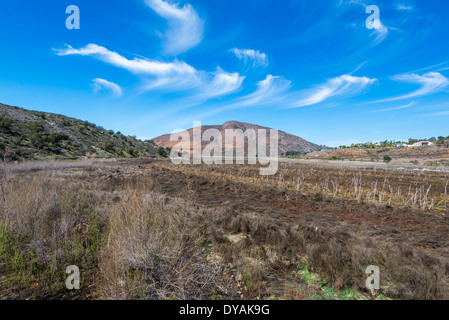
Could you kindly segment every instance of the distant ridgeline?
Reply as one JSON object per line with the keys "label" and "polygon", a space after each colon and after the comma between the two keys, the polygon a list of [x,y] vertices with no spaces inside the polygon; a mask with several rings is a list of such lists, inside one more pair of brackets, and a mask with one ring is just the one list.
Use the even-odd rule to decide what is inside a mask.
{"label": "distant ridgeline", "polygon": [[67,158],[92,157],[123,157],[158,156],[166,156],[168,152],[164,148],[159,148],[151,141],[143,141],[124,135],[119,132],[109,131],[92,123],[56,114],[32,111],[0,104],[0,150],[2,157],[12,161],[24,159],[32,159],[48,157]]}

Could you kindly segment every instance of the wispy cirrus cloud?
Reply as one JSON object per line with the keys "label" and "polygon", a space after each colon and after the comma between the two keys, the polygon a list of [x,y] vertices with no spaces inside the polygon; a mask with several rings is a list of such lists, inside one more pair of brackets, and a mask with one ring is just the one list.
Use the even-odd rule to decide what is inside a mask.
{"label": "wispy cirrus cloud", "polygon": [[260,67],[258,66],[264,67],[268,66],[269,62],[268,57],[265,53],[260,52],[259,50],[247,49],[242,49],[234,48],[230,50],[230,51],[234,53],[238,59],[242,60],[246,63],[248,63],[248,61],[252,61],[253,65],[253,67]]}
{"label": "wispy cirrus cloud", "polygon": [[343,75],[338,77],[330,79],[325,83],[310,90],[305,90],[302,94],[304,97],[294,102],[289,108],[293,108],[309,106],[317,104],[334,97],[348,97],[357,95],[368,89],[371,85],[377,81],[377,79],[373,79],[366,77],[359,77],[348,75]]}
{"label": "wispy cirrus cloud", "polygon": [[171,55],[175,55],[183,53],[198,45],[203,40],[204,26],[204,21],[200,18],[198,14],[190,4],[187,4],[182,7],[177,4],[172,4],[162,0],[145,0],[145,3],[158,15],[167,20],[168,24],[168,28],[163,36],[164,40],[164,53]]}
{"label": "wispy cirrus cloud", "polygon": [[104,47],[94,44],[90,44],[83,48],[75,49],[69,45],[62,49],[55,49],[57,55],[64,56],[73,55],[90,56],[111,65],[128,71],[139,76],[143,77],[144,84],[141,91],[146,91],[159,89],[167,91],[184,91],[193,90],[196,96],[208,99],[232,93],[238,90],[242,85],[244,78],[237,73],[228,73],[219,68],[213,73],[198,70],[184,62],[180,61],[176,59],[171,62],[164,62],[140,58],[128,59],[116,52],[111,51]]}
{"label": "wispy cirrus cloud", "polygon": [[390,108],[374,111],[375,112],[386,112],[400,110],[412,107],[414,104],[415,106],[415,102],[411,102],[411,103],[397,107]]}
{"label": "wispy cirrus cloud", "polygon": [[199,96],[205,99],[217,97],[230,94],[239,90],[242,86],[242,84],[245,78],[238,73],[229,73],[225,71],[218,67],[216,72],[213,74],[213,78],[209,81],[204,81]]}
{"label": "wispy cirrus cloud", "polygon": [[436,117],[445,116],[449,116],[449,111],[444,111],[442,112],[432,113],[427,116],[438,116]]}
{"label": "wispy cirrus cloud", "polygon": [[93,80],[92,79],[94,91],[97,92],[101,90],[105,89],[112,92],[115,96],[119,97],[122,96],[123,91],[122,90],[120,86],[115,83],[109,81],[104,79],[98,78],[97,78]]}
{"label": "wispy cirrus cloud", "polygon": [[185,74],[183,75],[193,74],[196,72],[195,68],[183,62],[176,60],[172,62],[162,62],[153,60],[138,58],[134,58],[133,60],[129,60],[117,53],[109,50],[107,48],[94,44],[88,44],[85,48],[75,49],[68,45],[63,49],[55,49],[57,55],[62,56],[74,55],[91,56],[106,63],[113,65],[113,66],[125,69],[134,74],[142,74],[158,76],[158,77],[176,74]]}
{"label": "wispy cirrus cloud", "polygon": [[289,97],[288,90],[292,87],[291,81],[279,76],[268,75],[265,79],[258,82],[257,85],[257,89],[252,93],[237,99],[230,105],[234,107],[259,106],[272,105],[282,103]]}
{"label": "wispy cirrus cloud", "polygon": [[212,113],[215,113],[234,108],[251,107],[260,107],[273,106],[282,109],[289,109],[314,105],[334,97],[350,97],[361,93],[377,80],[364,77],[356,77],[348,75],[344,75],[331,79],[324,84],[313,89],[299,91],[291,90],[293,86],[292,82],[280,76],[267,75],[265,79],[258,82],[256,90],[252,93],[236,98],[224,107],[220,108]]}
{"label": "wispy cirrus cloud", "polygon": [[375,38],[373,44],[373,45],[377,45],[384,41],[388,36],[389,34],[389,28],[385,26],[381,21],[380,23],[380,27],[379,29],[375,29],[373,30],[373,34]]}
{"label": "wispy cirrus cloud", "polygon": [[384,102],[395,101],[425,96],[437,93],[441,91],[449,86],[449,79],[444,76],[438,72],[430,72],[422,75],[414,74],[415,73],[398,75],[392,77],[392,80],[407,83],[419,85],[421,88],[411,93],[379,101],[377,102]]}

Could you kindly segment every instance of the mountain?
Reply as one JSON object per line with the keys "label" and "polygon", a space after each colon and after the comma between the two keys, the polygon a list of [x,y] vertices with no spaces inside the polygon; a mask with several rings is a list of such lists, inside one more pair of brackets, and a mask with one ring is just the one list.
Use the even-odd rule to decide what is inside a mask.
{"label": "mountain", "polygon": [[[279,131],[279,153],[281,154],[291,152],[307,153],[324,149],[324,147],[319,146],[294,135]],[[203,126],[201,127],[202,133],[209,129],[216,129],[222,134],[223,140],[223,144],[224,146],[225,130],[231,129],[239,129],[244,132],[249,129],[253,129],[257,133],[259,129],[263,129],[267,130],[267,145],[269,144],[269,140],[268,136],[270,128],[260,126],[252,124],[234,121],[230,121],[221,125]],[[170,133],[162,136],[158,137],[153,140],[157,146],[165,148],[172,148],[179,143],[176,141],[170,141]],[[193,135],[193,128],[187,131],[191,138]],[[202,148],[209,143],[207,142],[203,142]],[[191,143],[190,149],[190,153],[192,153],[193,148]],[[248,149],[244,151],[247,153]]]}
{"label": "mountain", "polygon": [[97,157],[123,157],[156,156],[159,150],[152,142],[145,142],[132,137],[123,135],[119,132],[109,131],[89,122],[67,117],[62,115],[26,110],[21,108],[0,104],[0,151],[10,160],[30,159],[44,157],[75,158],[88,156]]}

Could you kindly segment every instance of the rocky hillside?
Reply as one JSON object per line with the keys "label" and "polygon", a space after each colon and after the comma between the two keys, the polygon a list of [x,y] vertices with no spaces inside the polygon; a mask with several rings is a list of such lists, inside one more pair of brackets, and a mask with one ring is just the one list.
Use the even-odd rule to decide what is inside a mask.
{"label": "rocky hillside", "polygon": [[[282,154],[289,152],[310,153],[308,152],[318,151],[325,148],[307,141],[299,137],[280,131],[279,132],[279,153]],[[253,129],[257,132],[258,129],[266,129],[268,135],[270,128],[260,126],[252,124],[233,121],[224,123],[223,125],[206,126],[202,126],[202,132],[203,132],[209,129],[215,129],[219,130],[223,137],[223,144],[224,146],[225,130],[230,129],[239,129],[244,132],[249,129]],[[170,141],[170,133],[165,135],[161,136],[154,139],[155,144],[164,148],[172,148],[178,143],[176,142]],[[188,129],[189,137],[193,137],[193,129]],[[203,147],[208,144],[207,142],[203,143]],[[191,144],[191,154],[193,149]]]}
{"label": "rocky hillside", "polygon": [[153,156],[157,155],[158,148],[151,142],[138,141],[135,137],[124,136],[120,132],[108,131],[92,123],[56,114],[25,110],[21,108],[0,104],[0,152],[10,160],[30,159],[46,157],[75,158],[88,156],[97,157],[126,157]]}

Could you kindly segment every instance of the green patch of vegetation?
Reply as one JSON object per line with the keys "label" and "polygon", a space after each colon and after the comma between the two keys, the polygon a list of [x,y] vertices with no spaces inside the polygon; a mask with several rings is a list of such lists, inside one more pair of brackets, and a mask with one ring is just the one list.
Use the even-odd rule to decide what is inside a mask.
{"label": "green patch of vegetation", "polygon": [[0,117],[0,131],[5,133],[9,133],[11,131],[12,125],[12,121],[9,117],[5,116],[1,116],[3,117]]}
{"label": "green patch of vegetation", "polygon": [[389,156],[384,156],[383,161],[386,163],[390,163],[393,159]]}
{"label": "green patch of vegetation", "polygon": [[305,155],[307,155],[307,153],[305,153],[297,151],[289,151],[282,154],[282,156],[286,158],[295,159],[300,158]]}
{"label": "green patch of vegetation", "polygon": [[5,144],[5,156],[8,161],[39,159],[47,157],[57,157],[67,159],[89,155],[93,157],[131,157],[158,156],[157,149],[154,143],[141,141],[133,137],[124,136],[120,132],[108,131],[103,128],[91,123],[55,114],[30,111],[23,109],[0,104],[0,142]]}
{"label": "green patch of vegetation", "polygon": [[441,165],[437,162],[432,161],[428,161],[427,163],[426,161],[426,166],[433,167],[437,167]]}
{"label": "green patch of vegetation", "polygon": [[[74,265],[79,266],[87,277],[93,273],[97,264],[98,252],[103,242],[102,222],[99,214],[91,210],[91,206],[88,202],[93,200],[89,191],[79,190],[78,192],[70,194],[61,199],[61,203],[50,209],[59,214],[52,218],[45,216],[52,213],[48,212],[43,216],[41,212],[35,217],[29,217],[29,227],[19,234],[11,232],[4,222],[0,221],[0,260],[2,264],[0,268],[5,279],[0,287],[14,288],[14,290],[25,290],[31,286],[38,287],[38,291],[56,294],[65,290],[66,276],[65,271],[67,266]],[[67,231],[61,231],[60,238],[50,239],[56,226],[63,229],[66,224]],[[72,209],[64,208],[73,202]]]}
{"label": "green patch of vegetation", "polygon": [[170,148],[166,148],[160,147],[157,150],[157,154],[163,157],[169,157],[170,153],[171,153],[171,149]]}

